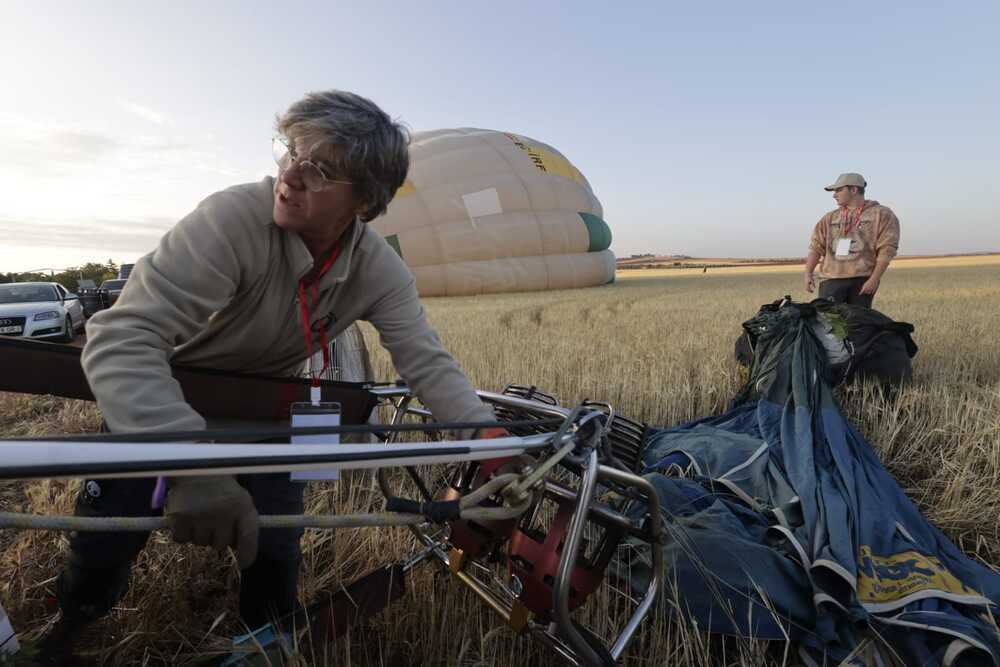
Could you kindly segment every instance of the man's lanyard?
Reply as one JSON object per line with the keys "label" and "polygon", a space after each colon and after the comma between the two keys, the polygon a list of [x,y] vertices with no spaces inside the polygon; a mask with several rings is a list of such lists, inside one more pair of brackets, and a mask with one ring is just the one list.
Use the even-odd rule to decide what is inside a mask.
{"label": "man's lanyard", "polygon": [[842,216],[842,236],[846,237],[859,225],[862,214],[868,202],[864,200],[862,204],[858,209],[853,221],[849,220],[850,216],[849,210],[845,207]]}
{"label": "man's lanyard", "polygon": [[321,279],[330,268],[337,258],[341,250],[341,243],[339,239],[317,274],[313,275],[309,274],[299,281],[298,294],[306,346],[310,362],[310,373],[313,387],[319,387],[321,377],[330,365],[330,356],[325,324],[321,326],[320,330],[323,358],[323,368],[317,373],[312,367],[313,351],[313,342],[310,321],[310,308],[308,300],[307,290],[311,287],[312,297],[312,308],[315,309],[318,305],[318,286]]}

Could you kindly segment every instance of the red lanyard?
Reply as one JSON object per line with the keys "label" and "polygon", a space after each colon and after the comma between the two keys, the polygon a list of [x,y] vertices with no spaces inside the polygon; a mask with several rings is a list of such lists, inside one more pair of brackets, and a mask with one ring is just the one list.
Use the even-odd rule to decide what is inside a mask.
{"label": "red lanyard", "polygon": [[307,276],[300,280],[298,287],[298,295],[306,346],[310,362],[310,373],[312,377],[312,387],[320,387],[320,378],[330,365],[330,355],[325,322],[321,324],[320,330],[323,358],[323,368],[317,373],[312,369],[313,343],[309,312],[310,308],[307,297],[307,288],[311,287],[312,297],[312,309],[316,308],[318,304],[318,286],[321,279],[330,268],[340,254],[341,244],[339,239],[331,251],[329,256],[315,276]]}
{"label": "red lanyard", "polygon": [[858,209],[856,215],[852,223],[849,219],[849,210],[845,207],[843,212],[842,221],[843,219],[842,234],[844,237],[848,236],[853,229],[859,225],[861,216],[868,201],[863,201],[862,205]]}

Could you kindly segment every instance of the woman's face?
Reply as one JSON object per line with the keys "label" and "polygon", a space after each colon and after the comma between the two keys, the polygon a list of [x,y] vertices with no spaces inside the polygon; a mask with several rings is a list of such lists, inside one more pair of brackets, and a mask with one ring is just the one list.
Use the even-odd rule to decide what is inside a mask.
{"label": "woman's face", "polygon": [[[274,189],[273,219],[278,226],[308,238],[336,238],[348,227],[362,207],[350,183],[329,181],[349,181],[345,175],[335,174],[330,164],[334,149],[322,146],[312,149],[304,141],[289,136],[290,158],[280,166]],[[304,170],[312,167],[302,165],[306,160],[319,167],[328,180],[323,183],[323,190],[316,192],[307,187],[304,178]]]}

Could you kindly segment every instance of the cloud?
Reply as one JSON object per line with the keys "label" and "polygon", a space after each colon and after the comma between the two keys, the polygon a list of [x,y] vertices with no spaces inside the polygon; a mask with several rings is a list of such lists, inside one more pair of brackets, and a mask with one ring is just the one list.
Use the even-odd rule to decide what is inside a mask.
{"label": "cloud", "polygon": [[60,171],[74,164],[90,165],[108,158],[124,147],[120,140],[111,134],[84,128],[44,123],[7,113],[0,113],[0,139],[5,147],[4,166],[14,166],[21,169],[26,168],[44,173],[52,169]]}
{"label": "cloud", "polygon": [[142,255],[154,249],[161,236],[208,195],[238,182],[256,181],[260,176],[236,164],[219,142],[200,129],[187,134],[176,125],[148,126],[142,132],[127,129],[136,124],[119,112],[116,127],[114,113],[99,125],[51,122],[38,115],[0,111],[0,142],[5,148],[5,159],[0,162],[0,181],[11,195],[0,200],[0,257],[7,269],[22,262],[40,266],[72,257],[90,257],[93,251],[120,257]]}
{"label": "cloud", "polygon": [[63,160],[92,162],[97,161],[121,148],[121,143],[113,136],[84,130],[60,129],[54,131],[46,137],[50,156]]}
{"label": "cloud", "polygon": [[96,164],[107,168],[144,171],[171,168],[189,169],[193,167],[225,175],[238,175],[246,172],[225,164],[218,141],[210,134],[186,135],[168,130],[160,134],[125,135],[120,132],[65,124],[40,122],[28,117],[0,111],[0,140],[5,148],[5,158],[0,168],[14,166],[31,169],[38,173],[60,173],[75,167],[90,169]]}
{"label": "cloud", "polygon": [[62,248],[100,248],[109,252],[145,253],[152,250],[162,236],[178,220],[157,216],[151,216],[144,219],[132,220],[90,218],[71,223],[61,222],[56,223],[8,216],[0,216],[0,236],[8,246],[20,246]]}
{"label": "cloud", "polygon": [[[103,216],[131,217],[137,213],[176,215],[211,191],[229,186],[235,182],[256,180],[259,176],[233,164],[217,140],[203,132],[189,135],[170,127],[138,134],[109,129],[40,121],[28,115],[0,111],[0,142],[5,146],[5,159],[0,162],[0,180],[19,196],[0,202],[0,215],[35,217],[52,221],[76,220],[80,217]],[[183,206],[178,205],[180,198],[190,203]]]}
{"label": "cloud", "polygon": [[166,125],[170,123],[169,119],[163,114],[138,104],[130,102],[124,101],[119,103],[123,109],[128,112],[139,116],[158,125]]}

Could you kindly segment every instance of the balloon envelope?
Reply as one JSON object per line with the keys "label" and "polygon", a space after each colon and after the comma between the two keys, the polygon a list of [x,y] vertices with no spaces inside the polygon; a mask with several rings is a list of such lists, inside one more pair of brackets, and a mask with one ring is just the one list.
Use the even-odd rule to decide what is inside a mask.
{"label": "balloon envelope", "polygon": [[527,137],[491,130],[463,128],[413,133],[410,149],[411,164],[408,178],[391,203],[386,214],[372,222],[410,267],[422,296],[457,295],[586,287],[614,281],[615,257],[610,250],[611,230],[602,218],[602,208],[585,177],[563,155],[550,146]]}

